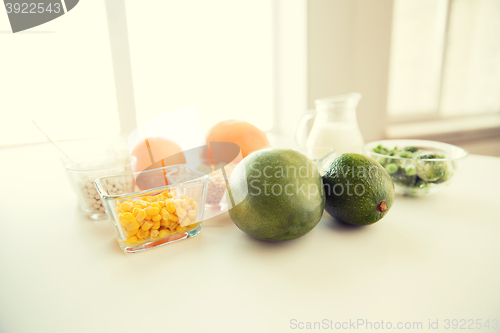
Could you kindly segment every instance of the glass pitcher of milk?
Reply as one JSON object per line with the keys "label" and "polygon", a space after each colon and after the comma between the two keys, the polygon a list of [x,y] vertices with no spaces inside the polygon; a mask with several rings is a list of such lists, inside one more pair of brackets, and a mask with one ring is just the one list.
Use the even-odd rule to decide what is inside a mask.
{"label": "glass pitcher of milk", "polygon": [[356,107],[361,97],[360,93],[352,93],[343,95],[319,99],[315,101],[316,107],[316,112],[310,112],[302,117],[299,123],[296,136],[298,144],[302,147],[305,147],[308,157],[315,159],[319,159],[331,152],[333,147],[338,155],[345,153],[362,153],[362,148],[364,143],[362,135],[359,129],[356,117]]}

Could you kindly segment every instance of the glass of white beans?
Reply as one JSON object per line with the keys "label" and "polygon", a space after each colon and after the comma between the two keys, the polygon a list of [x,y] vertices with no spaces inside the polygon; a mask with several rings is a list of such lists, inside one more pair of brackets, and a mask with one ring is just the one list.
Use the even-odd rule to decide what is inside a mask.
{"label": "glass of white beans", "polygon": [[[104,219],[107,217],[105,211],[101,198],[95,187],[94,182],[97,178],[132,173],[132,167],[130,158],[127,152],[119,152],[106,155],[96,156],[69,162],[65,166],[67,176],[73,189],[77,196],[78,202],[81,209],[89,219],[96,220]],[[110,193],[115,193],[132,192],[134,189],[134,180],[132,176],[116,178],[115,183],[111,184],[109,189]]]}

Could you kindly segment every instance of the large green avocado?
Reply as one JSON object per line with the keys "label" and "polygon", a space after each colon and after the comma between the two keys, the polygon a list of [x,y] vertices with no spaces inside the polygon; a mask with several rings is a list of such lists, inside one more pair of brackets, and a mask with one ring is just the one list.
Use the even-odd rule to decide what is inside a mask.
{"label": "large green avocado", "polygon": [[316,165],[308,158],[299,152],[288,149],[265,149],[251,153],[236,166],[231,175],[229,182],[227,201],[235,204],[229,211],[229,215],[238,228],[253,237],[268,241],[282,241],[294,239],[304,235],[314,228],[322,217],[325,203],[322,181]]}
{"label": "large green avocado", "polygon": [[372,224],[378,221],[386,215],[394,202],[394,185],[389,174],[379,163],[372,159],[363,155],[351,153],[349,154],[343,154],[332,161],[323,176],[323,181],[325,188],[326,201],[325,206],[326,211],[336,219],[344,223],[355,225],[367,225]]}

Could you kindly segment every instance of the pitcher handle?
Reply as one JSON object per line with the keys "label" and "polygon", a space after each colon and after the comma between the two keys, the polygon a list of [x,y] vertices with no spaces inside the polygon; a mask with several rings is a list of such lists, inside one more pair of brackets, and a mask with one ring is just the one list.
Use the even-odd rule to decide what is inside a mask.
{"label": "pitcher handle", "polygon": [[314,110],[308,110],[306,114],[303,115],[299,121],[297,126],[295,138],[296,142],[299,146],[300,147],[305,147],[306,145],[307,139],[311,130],[312,126],[312,122],[316,117],[316,111]]}

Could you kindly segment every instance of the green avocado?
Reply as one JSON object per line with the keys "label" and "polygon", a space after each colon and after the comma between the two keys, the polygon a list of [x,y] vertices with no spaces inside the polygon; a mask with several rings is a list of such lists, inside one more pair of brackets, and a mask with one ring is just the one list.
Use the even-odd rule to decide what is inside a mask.
{"label": "green avocado", "polygon": [[317,167],[315,163],[304,155],[294,150],[286,149],[263,149],[250,154],[239,163],[233,171],[229,180],[227,196],[227,201],[232,207],[229,211],[229,215],[237,227],[249,235],[258,239],[269,241],[282,241],[294,239],[303,236],[317,225],[323,214],[325,202],[322,180]]}
{"label": "green avocado", "polygon": [[354,225],[370,225],[382,219],[388,212],[392,206],[395,197],[394,184],[388,172],[378,162],[364,155],[351,153],[347,154],[343,154],[333,160],[323,177],[326,198],[325,209],[331,216],[341,222]]}

